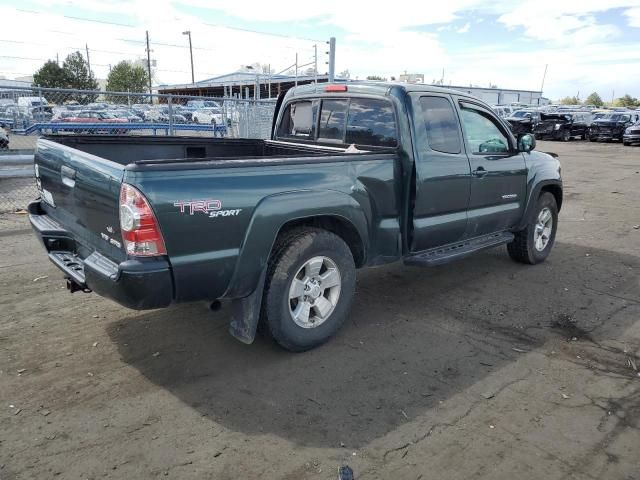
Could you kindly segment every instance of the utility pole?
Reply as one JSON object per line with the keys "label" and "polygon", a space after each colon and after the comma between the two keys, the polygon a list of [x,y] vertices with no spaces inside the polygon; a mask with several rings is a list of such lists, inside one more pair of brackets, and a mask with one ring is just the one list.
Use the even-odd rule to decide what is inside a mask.
{"label": "utility pole", "polygon": [[59,55],[60,54],[56,53],[56,62],[59,66]]}
{"label": "utility pole", "polygon": [[545,67],[544,72],[540,89],[541,95],[542,95],[547,72],[548,64],[545,64]]}
{"label": "utility pole", "polygon": [[329,82],[334,82],[335,78],[335,59],[336,41],[335,37],[331,37],[329,41],[329,52],[327,52],[329,55],[329,70],[328,77]]}
{"label": "utility pole", "polygon": [[318,61],[317,48],[317,44],[314,44],[314,83],[317,84],[318,82]]}
{"label": "utility pole", "polygon": [[196,83],[195,82],[194,75],[194,70],[193,55],[192,46],[191,31],[190,30],[182,32],[183,35],[188,35],[189,43],[190,54],[191,64],[191,68],[192,84]]}
{"label": "utility pole", "polygon": [[148,78],[150,99],[150,103],[153,103],[153,100],[151,96],[152,94],[152,89],[151,68],[151,63],[150,54],[151,52],[149,44],[149,34],[147,30],[146,33],[146,48],[147,56]]}
{"label": "utility pole", "polygon": [[299,85],[298,84],[298,54],[296,51],[295,60],[295,86]]}
{"label": "utility pole", "polygon": [[85,44],[86,50],[87,63],[89,72],[89,76],[91,76],[91,67],[89,53],[88,44]]}
{"label": "utility pole", "polygon": [[271,66],[272,65],[268,64],[268,98],[271,99],[271,74],[272,76],[271,70]]}

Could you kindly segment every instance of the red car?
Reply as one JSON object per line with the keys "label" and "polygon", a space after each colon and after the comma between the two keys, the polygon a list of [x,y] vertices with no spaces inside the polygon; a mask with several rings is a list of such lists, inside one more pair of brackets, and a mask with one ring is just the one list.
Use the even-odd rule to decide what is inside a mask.
{"label": "red car", "polygon": [[[58,121],[64,123],[129,123],[128,119],[118,117],[109,112],[101,111],[82,111],[73,116],[64,117],[59,119]],[[123,134],[129,131],[126,129],[117,129],[112,132],[92,129],[88,133],[110,133]]]}

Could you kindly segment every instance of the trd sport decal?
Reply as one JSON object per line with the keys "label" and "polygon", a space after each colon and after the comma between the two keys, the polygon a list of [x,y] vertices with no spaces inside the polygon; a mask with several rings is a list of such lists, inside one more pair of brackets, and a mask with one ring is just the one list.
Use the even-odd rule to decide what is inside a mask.
{"label": "trd sport decal", "polygon": [[195,201],[177,201],[172,204],[180,209],[180,213],[185,214],[193,215],[197,212],[202,212],[212,218],[232,216],[236,216],[240,213],[242,209],[234,209],[222,210],[222,202],[219,200],[197,200]]}

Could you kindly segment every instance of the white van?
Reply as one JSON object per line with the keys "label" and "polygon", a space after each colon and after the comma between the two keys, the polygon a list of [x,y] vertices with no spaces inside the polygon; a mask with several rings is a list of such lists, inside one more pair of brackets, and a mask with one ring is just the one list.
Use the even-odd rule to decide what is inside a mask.
{"label": "white van", "polygon": [[47,100],[43,97],[39,97],[19,97],[17,103],[19,107],[25,107],[30,108],[49,105]]}

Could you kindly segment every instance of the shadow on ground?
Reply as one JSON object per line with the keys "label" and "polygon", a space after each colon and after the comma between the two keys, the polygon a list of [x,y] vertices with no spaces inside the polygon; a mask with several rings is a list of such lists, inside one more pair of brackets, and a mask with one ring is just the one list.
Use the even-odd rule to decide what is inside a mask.
{"label": "shadow on ground", "polygon": [[144,376],[204,415],[232,430],[250,434],[274,434],[302,445],[360,447],[470,386],[553,337],[574,341],[591,342],[616,338],[637,319],[628,308],[637,307],[640,300],[637,271],[639,258],[567,244],[557,244],[547,263],[532,268],[511,262],[502,248],[450,265],[431,269],[409,268],[398,264],[359,272],[357,295],[350,322],[329,344],[305,354],[289,354],[262,338],[247,347],[227,335],[228,307],[211,314],[203,304],[184,305],[127,318],[109,324],[109,335],[117,345],[123,361],[139,370]]}

